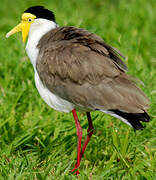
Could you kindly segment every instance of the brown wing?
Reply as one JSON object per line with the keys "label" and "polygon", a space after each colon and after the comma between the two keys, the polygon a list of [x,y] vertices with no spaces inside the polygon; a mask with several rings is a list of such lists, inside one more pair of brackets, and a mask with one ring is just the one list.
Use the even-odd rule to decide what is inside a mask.
{"label": "brown wing", "polygon": [[118,109],[123,111],[132,112],[141,112],[147,109],[148,104],[148,100],[140,89],[136,87],[134,83],[130,81],[128,77],[124,71],[127,70],[126,66],[119,57],[119,53],[115,49],[108,45],[99,37],[85,30],[80,29],[72,27],[63,27],[61,28],[57,28],[47,33],[39,42],[38,47],[40,49],[39,54],[37,61],[37,70],[42,81],[47,87],[51,92],[81,107],[85,107],[93,109],[101,109],[105,110],[112,109]]}

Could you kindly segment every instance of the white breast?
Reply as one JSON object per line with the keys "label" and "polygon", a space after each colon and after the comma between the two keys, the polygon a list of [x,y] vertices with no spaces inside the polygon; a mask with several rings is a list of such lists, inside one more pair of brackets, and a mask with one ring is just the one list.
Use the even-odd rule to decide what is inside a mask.
{"label": "white breast", "polygon": [[36,19],[34,23],[31,25],[29,33],[28,41],[26,47],[26,51],[29,57],[34,68],[35,76],[35,83],[38,91],[40,95],[47,104],[54,109],[58,111],[65,112],[70,112],[73,108],[74,110],[74,105],[71,103],[57,96],[48,90],[47,87],[45,87],[40,79],[36,69],[36,61],[38,56],[39,50],[37,47],[39,41],[42,36],[46,33],[52,29],[56,28],[57,26],[54,22],[43,19]]}
{"label": "white breast", "polygon": [[35,83],[37,88],[40,95],[47,104],[54,109],[58,111],[65,112],[69,112],[74,109],[74,105],[71,103],[63,99],[52,93],[45,87],[41,81],[37,72],[36,70],[35,72]]}

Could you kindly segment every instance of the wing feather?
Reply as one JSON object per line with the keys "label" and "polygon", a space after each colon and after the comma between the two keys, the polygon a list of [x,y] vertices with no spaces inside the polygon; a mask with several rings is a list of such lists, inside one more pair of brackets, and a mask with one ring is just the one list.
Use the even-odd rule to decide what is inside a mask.
{"label": "wing feather", "polygon": [[37,47],[40,49],[39,54],[37,61],[37,70],[42,81],[51,92],[74,104],[78,107],[86,107],[90,109],[119,109],[123,111],[134,112],[141,112],[147,109],[148,105],[148,101],[146,97],[142,91],[130,80],[129,76],[125,74],[127,68],[120,58],[121,53],[105,43],[101,38],[85,30],[80,29],[72,27],[63,27],[61,28],[57,28],[47,33],[40,41]]}

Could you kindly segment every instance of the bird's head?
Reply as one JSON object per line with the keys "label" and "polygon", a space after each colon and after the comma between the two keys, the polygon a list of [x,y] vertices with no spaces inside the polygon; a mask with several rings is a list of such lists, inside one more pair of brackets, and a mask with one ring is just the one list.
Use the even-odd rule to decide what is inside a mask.
{"label": "bird's head", "polygon": [[20,32],[20,31],[22,32],[22,36],[23,42],[25,42],[27,37],[28,36],[31,25],[36,22],[37,19],[41,19],[40,18],[49,20],[55,22],[55,18],[54,14],[50,10],[46,9],[42,6],[34,6],[32,7],[31,7],[24,11],[24,13],[22,15],[21,19],[21,23],[16,26],[10,31],[6,34],[6,36],[7,38],[12,35],[16,33],[16,32]]}

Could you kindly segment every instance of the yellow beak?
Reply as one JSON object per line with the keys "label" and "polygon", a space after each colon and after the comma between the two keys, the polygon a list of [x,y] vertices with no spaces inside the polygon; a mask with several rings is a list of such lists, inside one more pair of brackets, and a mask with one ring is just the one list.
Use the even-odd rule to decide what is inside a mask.
{"label": "yellow beak", "polygon": [[12,35],[20,31],[22,31],[22,38],[23,42],[25,42],[29,32],[30,26],[31,24],[29,22],[23,21],[19,24],[6,34],[6,38],[7,38]]}

